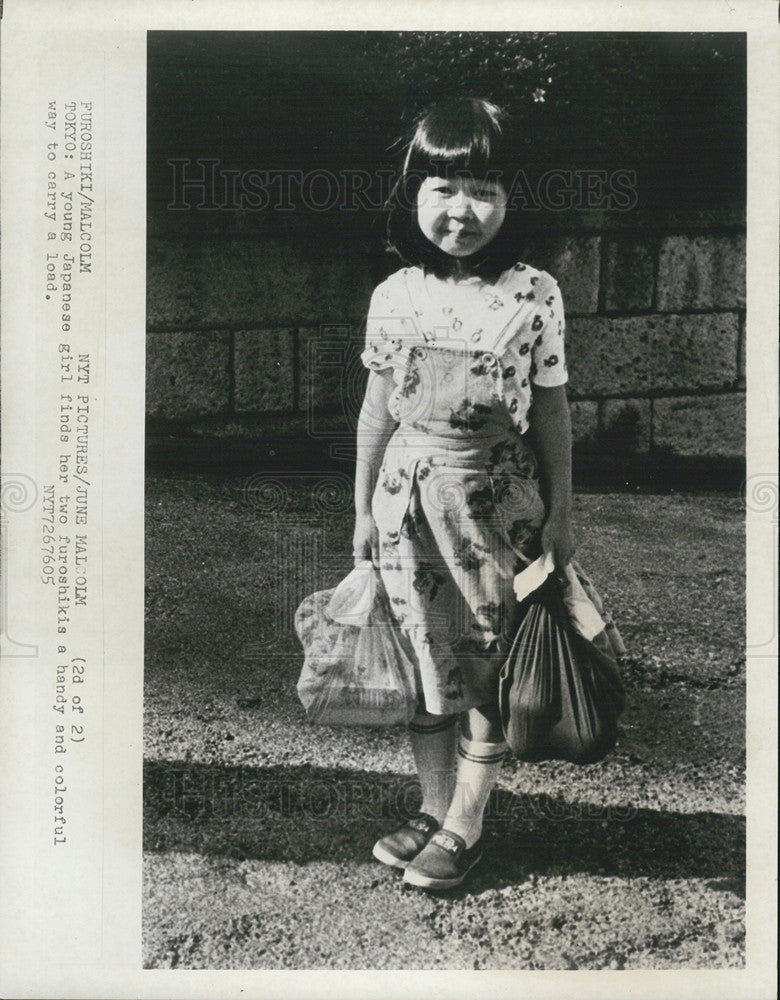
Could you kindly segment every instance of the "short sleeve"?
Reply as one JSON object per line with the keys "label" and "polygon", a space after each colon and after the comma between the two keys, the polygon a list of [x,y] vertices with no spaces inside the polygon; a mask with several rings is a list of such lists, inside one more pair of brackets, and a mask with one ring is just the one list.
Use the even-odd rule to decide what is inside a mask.
{"label": "short sleeve", "polygon": [[565,321],[563,301],[558,284],[552,276],[546,275],[547,280],[543,288],[537,291],[538,305],[534,312],[531,322],[532,333],[530,379],[532,383],[544,387],[553,387],[566,383],[568,378],[564,347],[565,333]]}
{"label": "short sleeve", "polygon": [[392,282],[388,279],[377,287],[372,295],[367,317],[365,347],[361,354],[361,360],[368,369],[379,372],[391,370],[401,364],[404,344],[409,342],[408,318],[404,315],[409,309],[404,309]]}

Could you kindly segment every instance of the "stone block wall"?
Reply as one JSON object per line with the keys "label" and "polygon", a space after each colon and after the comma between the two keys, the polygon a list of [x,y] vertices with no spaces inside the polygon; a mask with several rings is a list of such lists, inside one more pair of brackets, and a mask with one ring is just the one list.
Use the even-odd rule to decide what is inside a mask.
{"label": "stone block wall", "polygon": [[[655,218],[646,224],[591,216],[566,230],[529,236],[523,256],[528,263],[545,268],[559,280],[567,312],[567,343],[574,438],[581,450],[610,453],[729,457],[744,456],[745,257],[744,228],[737,213],[711,213],[705,218]],[[239,434],[269,418],[278,427],[288,417],[298,425],[307,409],[348,426],[354,422],[365,374],[354,363],[371,290],[398,265],[365,236],[296,233],[289,236],[151,236],[148,253],[147,413],[154,428],[207,421],[215,429],[221,422]]]}

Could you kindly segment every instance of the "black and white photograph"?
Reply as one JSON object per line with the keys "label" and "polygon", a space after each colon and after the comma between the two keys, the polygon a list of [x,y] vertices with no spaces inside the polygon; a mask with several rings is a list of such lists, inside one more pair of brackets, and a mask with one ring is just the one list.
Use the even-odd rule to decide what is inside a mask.
{"label": "black and white photograph", "polygon": [[744,594],[746,42],[742,33],[237,32],[148,33],[144,965],[160,969],[739,969],[745,962],[745,679]]}

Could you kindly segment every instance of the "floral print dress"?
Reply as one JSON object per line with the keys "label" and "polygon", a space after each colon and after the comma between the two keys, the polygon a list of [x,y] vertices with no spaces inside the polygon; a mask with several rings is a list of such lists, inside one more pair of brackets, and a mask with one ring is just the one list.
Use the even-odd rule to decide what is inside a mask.
{"label": "floral print dress", "polygon": [[457,283],[437,279],[417,268],[406,268],[392,275],[375,290],[369,312],[363,362],[370,370],[387,373],[395,385],[387,406],[398,425],[387,446],[371,504],[379,535],[381,573],[394,615],[417,656],[419,690],[428,713],[451,714],[493,700],[514,617],[513,576],[541,553],[540,534],[546,511],[539,490],[535,457],[525,440],[533,384],[551,386],[566,382],[563,309],[557,283],[547,274],[519,263],[491,285],[477,278]]}

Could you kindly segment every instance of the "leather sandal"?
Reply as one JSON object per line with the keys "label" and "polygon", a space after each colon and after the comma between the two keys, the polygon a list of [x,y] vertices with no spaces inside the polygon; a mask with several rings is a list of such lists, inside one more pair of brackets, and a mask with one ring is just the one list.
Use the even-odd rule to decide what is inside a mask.
{"label": "leather sandal", "polygon": [[404,882],[426,889],[448,889],[459,885],[470,871],[478,864],[483,855],[483,839],[479,840],[468,849],[462,837],[447,830],[440,830],[431,837],[426,845],[405,869]]}
{"label": "leather sandal", "polygon": [[428,814],[420,812],[411,817],[408,822],[396,831],[382,838],[374,844],[373,853],[374,858],[387,865],[403,869],[410,863],[425,846],[438,829],[440,825],[436,819]]}

